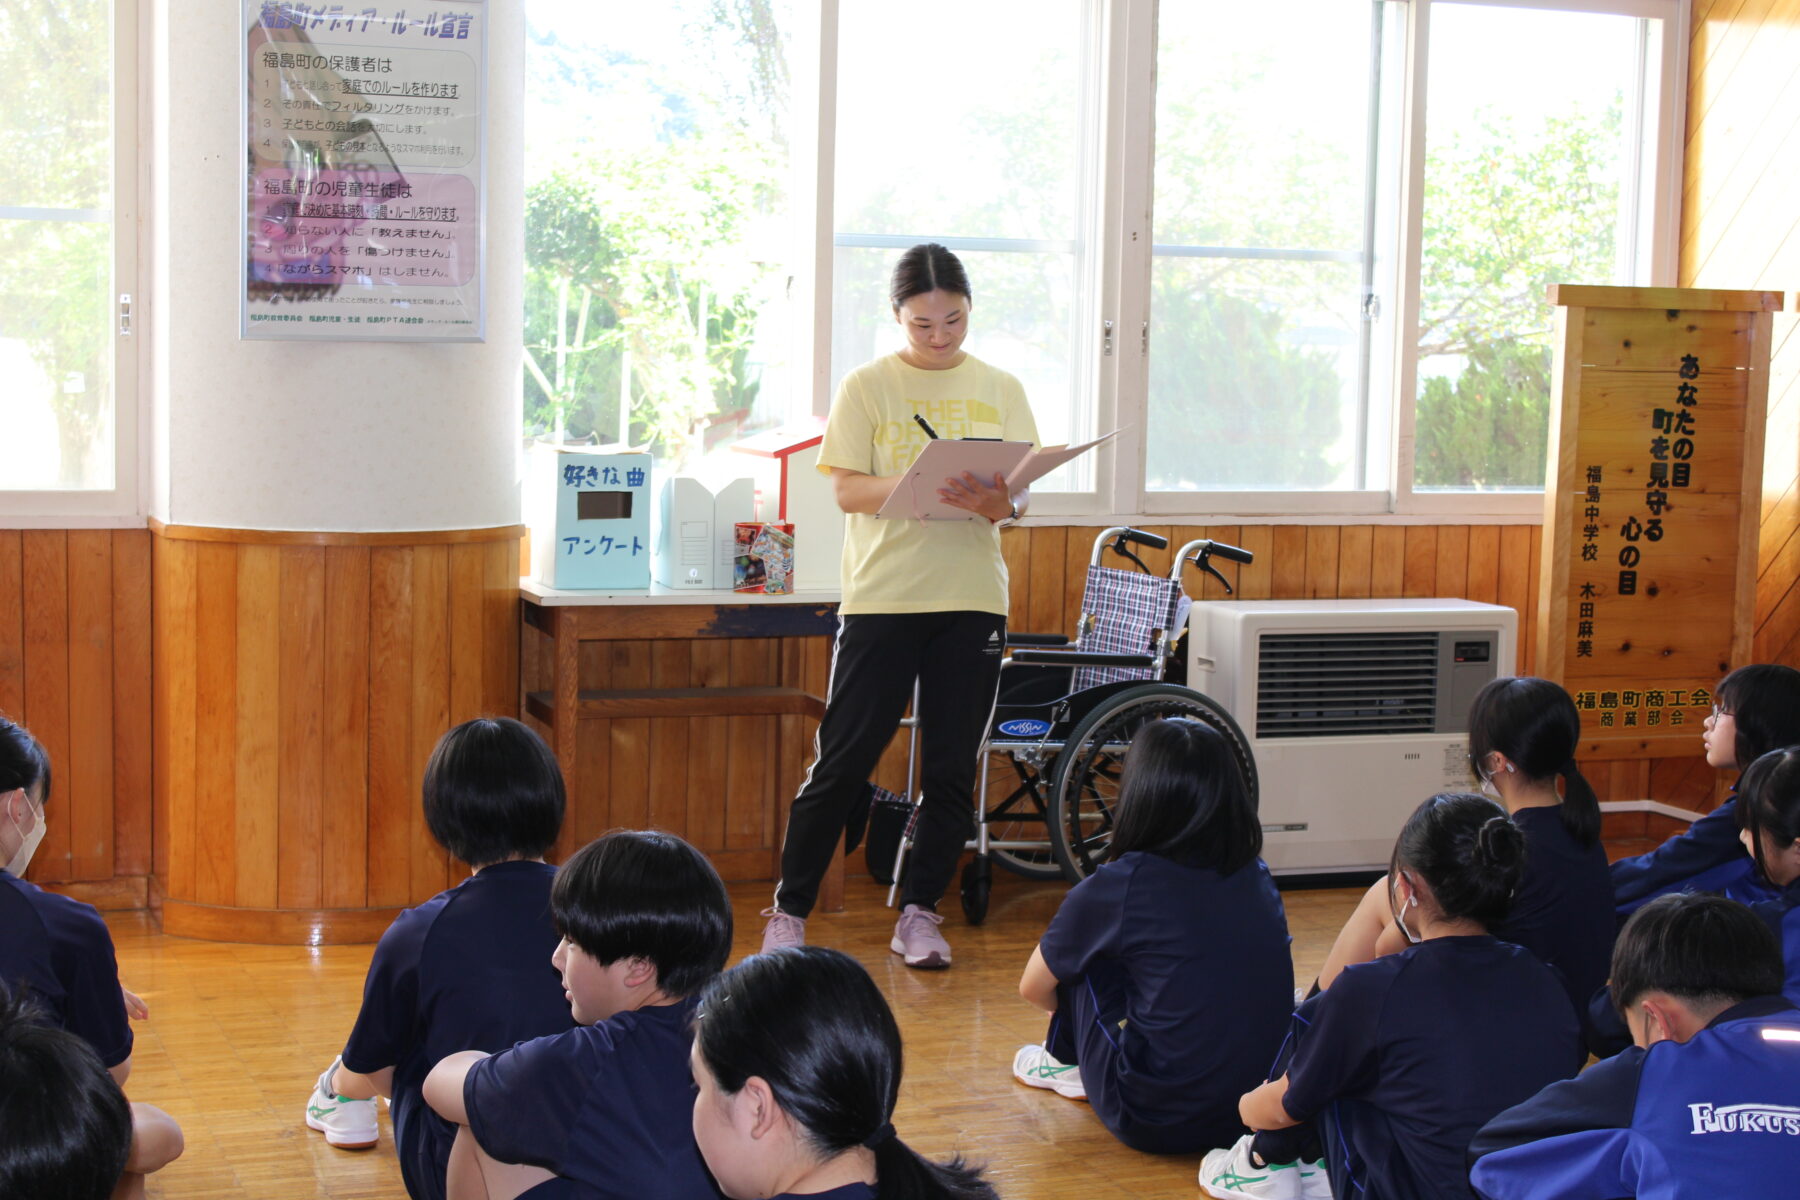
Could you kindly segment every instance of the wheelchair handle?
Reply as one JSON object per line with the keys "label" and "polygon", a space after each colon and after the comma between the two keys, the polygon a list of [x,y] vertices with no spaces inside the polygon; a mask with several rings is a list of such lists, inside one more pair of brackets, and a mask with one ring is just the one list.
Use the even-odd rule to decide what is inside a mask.
{"label": "wheelchair handle", "polygon": [[1208,539],[1197,539],[1186,544],[1177,552],[1170,576],[1179,584],[1184,566],[1191,563],[1217,580],[1229,596],[1235,593],[1228,579],[1209,561],[1214,554],[1233,562],[1248,564],[1254,560],[1253,553],[1238,547]]}
{"label": "wheelchair handle", "polygon": [[1137,564],[1140,569],[1148,572],[1147,568],[1128,547],[1132,543],[1159,550],[1168,547],[1168,539],[1163,536],[1130,527],[1119,526],[1104,529],[1095,540],[1090,561],[1093,566],[1101,566],[1107,548]]}

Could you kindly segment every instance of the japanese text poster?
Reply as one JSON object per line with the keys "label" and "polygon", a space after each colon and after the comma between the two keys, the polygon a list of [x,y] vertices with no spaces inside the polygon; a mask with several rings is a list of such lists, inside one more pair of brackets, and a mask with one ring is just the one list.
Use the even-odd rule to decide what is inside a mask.
{"label": "japanese text poster", "polygon": [[244,0],[246,176],[242,336],[302,340],[478,341],[483,339],[485,1],[447,5],[328,3]]}

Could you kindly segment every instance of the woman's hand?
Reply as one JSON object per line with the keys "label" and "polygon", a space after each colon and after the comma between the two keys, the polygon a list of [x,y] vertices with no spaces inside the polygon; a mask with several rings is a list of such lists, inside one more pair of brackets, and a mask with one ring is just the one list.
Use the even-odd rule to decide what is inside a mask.
{"label": "woman's hand", "polygon": [[939,491],[939,497],[944,504],[985,517],[993,523],[1012,516],[1013,500],[1003,475],[997,473],[993,477],[991,485],[970,472],[963,472],[961,476],[947,478],[943,487]]}

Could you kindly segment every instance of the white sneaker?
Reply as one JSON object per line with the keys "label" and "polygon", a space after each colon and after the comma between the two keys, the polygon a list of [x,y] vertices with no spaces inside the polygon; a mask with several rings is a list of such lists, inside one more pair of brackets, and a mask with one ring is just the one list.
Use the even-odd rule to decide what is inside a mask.
{"label": "white sneaker", "polygon": [[324,1133],[328,1144],[343,1149],[365,1149],[374,1146],[379,1138],[376,1100],[355,1100],[337,1095],[332,1091],[328,1082],[339,1063],[336,1059],[317,1080],[306,1110],[305,1123],[310,1128]]}
{"label": "white sneaker", "polygon": [[1068,1099],[1085,1101],[1086,1095],[1078,1065],[1061,1063],[1040,1044],[1022,1046],[1015,1055],[1012,1066],[1012,1073],[1019,1082],[1031,1087],[1051,1090]]}
{"label": "white sneaker", "polygon": [[1319,1160],[1312,1162],[1302,1162],[1298,1164],[1301,1182],[1301,1200],[1334,1200],[1328,1172],[1324,1160]]}
{"label": "white sneaker", "polygon": [[1199,1184],[1204,1193],[1219,1200],[1302,1200],[1301,1173],[1296,1163],[1259,1165],[1251,1154],[1252,1135],[1245,1134],[1231,1148],[1210,1150],[1204,1158],[1199,1173]]}

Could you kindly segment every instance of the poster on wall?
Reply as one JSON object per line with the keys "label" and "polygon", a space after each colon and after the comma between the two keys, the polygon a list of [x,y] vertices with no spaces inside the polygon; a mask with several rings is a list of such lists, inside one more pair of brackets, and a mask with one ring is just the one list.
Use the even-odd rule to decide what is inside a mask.
{"label": "poster on wall", "polygon": [[484,339],[484,145],[487,20],[486,0],[424,5],[408,0],[374,4],[243,0],[246,162],[242,239],[245,254],[240,333],[246,339],[476,342]]}
{"label": "poster on wall", "polygon": [[1537,642],[1538,670],[1570,691],[1582,716],[1584,760],[1695,756],[1718,678],[1750,660],[1772,317],[1783,305],[1775,292],[1552,285],[1549,300],[1558,307],[1559,349],[1554,388]]}

